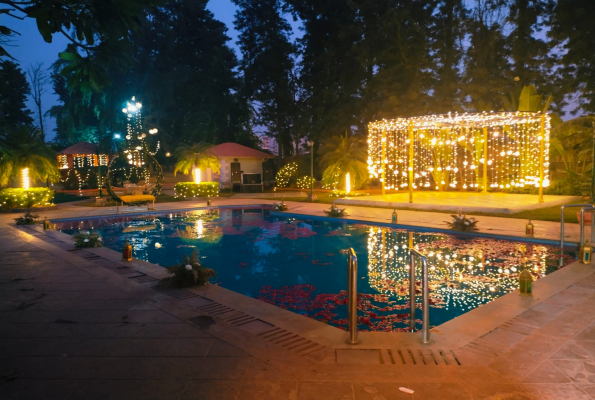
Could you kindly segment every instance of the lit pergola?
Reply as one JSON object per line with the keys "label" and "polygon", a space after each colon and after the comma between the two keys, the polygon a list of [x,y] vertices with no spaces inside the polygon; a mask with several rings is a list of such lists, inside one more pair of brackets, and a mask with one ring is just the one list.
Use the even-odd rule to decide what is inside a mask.
{"label": "lit pergola", "polygon": [[548,187],[550,116],[544,113],[522,112],[454,113],[376,121],[369,124],[368,151],[368,166],[370,177],[379,178],[382,184],[382,190],[409,190],[411,203],[413,198],[413,190],[420,188],[439,190],[444,189],[481,190],[485,193],[490,190],[530,186],[539,187],[539,201],[543,202],[543,187]]}

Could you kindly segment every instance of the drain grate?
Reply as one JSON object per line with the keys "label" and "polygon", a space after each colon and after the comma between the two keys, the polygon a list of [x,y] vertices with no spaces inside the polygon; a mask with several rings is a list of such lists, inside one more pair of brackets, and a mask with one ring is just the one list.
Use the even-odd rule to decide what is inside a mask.
{"label": "drain grate", "polygon": [[432,349],[389,349],[385,351],[389,357],[381,357],[381,359],[384,363],[388,363],[404,365],[447,365],[454,366],[461,365],[460,360],[452,350]]}
{"label": "drain grate", "polygon": [[292,352],[302,356],[305,356],[311,353],[324,348],[324,346],[286,330],[275,326],[273,329],[258,334],[258,336],[271,343],[282,347]]}
{"label": "drain grate", "polygon": [[139,283],[146,283],[150,282],[159,281],[159,279],[146,275],[141,275],[143,276],[139,276],[128,278]]}

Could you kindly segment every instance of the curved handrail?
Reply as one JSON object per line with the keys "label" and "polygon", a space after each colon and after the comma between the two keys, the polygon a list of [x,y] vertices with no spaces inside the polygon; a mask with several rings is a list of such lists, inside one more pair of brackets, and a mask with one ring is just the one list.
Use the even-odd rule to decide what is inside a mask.
{"label": "curved handrail", "polygon": [[349,335],[348,344],[358,344],[357,315],[357,257],[353,248],[349,248],[348,251],[348,322]]}
{"label": "curved handrail", "polygon": [[415,328],[416,289],[415,270],[415,258],[418,257],[422,260],[422,338],[422,343],[426,344],[430,342],[429,322],[429,290],[428,267],[427,257],[418,251],[412,248],[410,252],[410,323],[411,331],[414,332]]}

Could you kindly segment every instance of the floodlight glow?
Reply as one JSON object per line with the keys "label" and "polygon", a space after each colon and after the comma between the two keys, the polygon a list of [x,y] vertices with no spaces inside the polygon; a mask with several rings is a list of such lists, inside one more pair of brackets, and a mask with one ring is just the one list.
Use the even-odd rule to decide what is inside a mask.
{"label": "floodlight glow", "polygon": [[349,194],[351,190],[350,175],[348,172],[346,175],[346,184],[345,188],[346,194]]}
{"label": "floodlight glow", "polygon": [[120,139],[121,137],[121,135],[119,134],[114,134],[114,138],[116,139]]}
{"label": "floodlight glow", "polygon": [[24,168],[23,170],[22,168],[22,183],[23,189],[28,190],[29,190],[30,186],[29,172],[28,168]]}
{"label": "floodlight glow", "polygon": [[195,168],[194,171],[194,175],[196,185],[201,183],[201,170],[199,168]]}

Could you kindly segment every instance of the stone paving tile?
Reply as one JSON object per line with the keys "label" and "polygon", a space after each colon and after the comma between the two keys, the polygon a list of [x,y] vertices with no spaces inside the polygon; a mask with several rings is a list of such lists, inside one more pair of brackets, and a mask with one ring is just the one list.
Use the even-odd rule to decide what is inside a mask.
{"label": "stone paving tile", "polygon": [[172,339],[176,337],[185,326],[185,323],[177,322],[179,323],[151,323],[141,324],[141,328],[136,335],[137,338],[157,338]]}
{"label": "stone paving tile", "polygon": [[533,309],[529,309],[518,316],[516,318],[521,322],[528,325],[533,326],[538,328],[548,323],[553,320],[557,316],[543,312],[537,311]]}
{"label": "stone paving tile", "polygon": [[337,364],[348,364],[369,365],[380,364],[380,352],[377,350],[336,350],[336,360]]}
{"label": "stone paving tile", "polygon": [[[187,386],[181,399],[182,400],[237,400],[241,384],[241,381],[237,380],[196,380],[190,382]],[[263,397],[261,400],[265,400]]]}
{"label": "stone paving tile", "polygon": [[297,400],[313,400],[317,399],[332,400],[355,400],[353,386],[351,382],[347,381],[300,381],[298,384],[298,393]]}
{"label": "stone paving tile", "polygon": [[[570,379],[565,375],[557,368],[553,364],[546,360],[538,367],[522,379],[522,383],[571,383]],[[559,365],[560,362],[564,362],[564,360],[554,360],[555,364]]]}
{"label": "stone paving tile", "polygon": [[552,364],[554,365],[574,382],[584,384],[595,384],[595,360],[551,360]]}
{"label": "stone paving tile", "polygon": [[207,353],[207,357],[243,357],[248,356],[248,354],[220,340],[215,340],[215,341]]}
{"label": "stone paving tile", "polygon": [[[129,398],[128,393],[132,391],[136,382],[135,380],[86,380],[77,382],[81,382],[80,383],[69,398],[63,398],[70,400],[125,400]],[[49,400],[52,397],[45,397]]]}
{"label": "stone paving tile", "polygon": [[199,366],[194,379],[217,380],[236,380],[243,379],[250,364],[251,358],[249,357],[212,357],[204,359],[206,360]]}
{"label": "stone paving tile", "polygon": [[497,383],[489,383],[467,384],[464,385],[471,396],[475,400],[532,400],[532,398],[520,384],[508,384],[499,382]]}
{"label": "stone paving tile", "polygon": [[595,399],[595,385],[577,385],[580,389]]}
{"label": "stone paving tile", "polygon": [[551,315],[559,315],[565,311],[568,310],[568,307],[563,305],[555,304],[551,303],[547,303],[543,302],[545,303],[541,303],[536,306],[532,308],[532,310],[542,312]]}
{"label": "stone paving tile", "polygon": [[586,351],[590,354],[591,358],[595,357],[595,340],[578,340],[573,342]]}
{"label": "stone paving tile", "polygon": [[181,398],[190,381],[178,380],[138,380],[134,385],[131,391],[127,395],[127,400],[152,400],[175,399]]}
{"label": "stone paving tile", "polygon": [[408,387],[414,391],[414,399],[427,400],[466,400],[464,399],[472,400],[471,396],[467,390],[463,385],[456,383],[448,383],[410,382]]}
{"label": "stone paving tile", "polygon": [[399,390],[400,387],[408,388],[408,384],[404,381],[398,382],[356,382],[353,382],[355,400],[377,400],[381,399],[386,400],[401,400],[412,399],[412,395]]}
{"label": "stone paving tile", "polygon": [[158,357],[148,370],[144,378],[157,380],[162,379],[188,380],[193,379],[197,370],[203,361],[204,357]]}
{"label": "stone paving tile", "polygon": [[201,357],[207,355],[215,340],[213,339],[191,339],[177,339],[171,340],[167,346],[163,349],[162,356],[174,356],[181,357],[185,356],[192,357]]}
{"label": "stone paving tile", "polygon": [[297,391],[298,381],[277,381],[273,380],[265,381],[252,381],[246,380],[242,383],[238,398],[242,400],[263,400],[267,399],[276,400],[295,400],[297,397]]}
{"label": "stone paving tile", "polygon": [[497,328],[491,332],[486,335],[482,336],[482,339],[488,340],[496,344],[501,348],[505,346],[509,347],[514,345],[528,336],[523,334],[509,330]]}
{"label": "stone paving tile", "polygon": [[81,386],[81,381],[71,380],[35,380],[18,379],[6,382],[0,382],[0,397],[3,400],[29,400],[52,399],[69,399],[76,389]]}
{"label": "stone paving tile", "polygon": [[578,340],[595,340],[595,324],[586,327],[575,336],[574,335],[573,339]]}
{"label": "stone paving tile", "polygon": [[176,337],[179,338],[194,338],[213,339],[213,336],[195,326],[185,323],[178,333]]}
{"label": "stone paving tile", "polygon": [[590,396],[578,387],[572,384],[522,384],[523,388],[536,400],[591,400],[591,396]]}
{"label": "stone paving tile", "polygon": [[579,342],[573,341],[568,341],[567,343],[554,353],[549,356],[549,359],[555,360],[560,359],[591,359],[593,354],[585,350],[584,343],[593,343],[592,351],[595,351],[595,342],[590,342],[582,341],[582,347]]}
{"label": "stone paving tile", "polygon": [[397,381],[404,380],[404,374],[411,369],[395,365],[367,365],[364,367],[357,365],[347,365],[325,364],[313,367],[302,373],[301,379],[311,381],[332,381],[339,380],[362,381]]}
{"label": "stone paving tile", "polygon": [[250,381],[273,380],[279,381],[280,380],[290,380],[293,378],[289,375],[272,366],[260,360],[253,358],[248,369],[246,373],[245,380]]}

